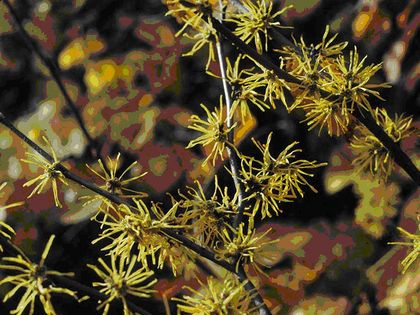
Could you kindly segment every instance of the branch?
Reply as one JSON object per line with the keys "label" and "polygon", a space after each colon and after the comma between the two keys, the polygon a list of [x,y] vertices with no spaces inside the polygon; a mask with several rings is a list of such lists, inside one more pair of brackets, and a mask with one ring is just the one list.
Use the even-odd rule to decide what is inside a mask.
{"label": "branch", "polygon": [[250,280],[249,281],[242,265],[240,265],[238,269],[238,271],[237,275],[241,282],[246,281],[248,282],[245,285],[245,289],[251,292],[257,292],[257,294],[254,299],[254,302],[259,308],[260,315],[271,315],[271,312],[264,302],[260,295],[259,294],[256,288]]}
{"label": "branch", "polygon": [[289,82],[297,84],[303,83],[298,79],[287,72],[281,69],[270,60],[270,58],[262,54],[261,55],[254,49],[248,45],[235,35],[224,25],[215,18],[211,17],[212,26],[221,34],[228,40],[232,43],[240,50],[247,55],[252,58],[267,69],[271,70],[281,79],[287,80]]}
{"label": "branch", "polygon": [[30,36],[24,28],[20,19],[17,13],[9,1],[10,0],[3,0],[9,11],[17,27],[19,32],[23,38],[29,48],[31,48],[49,70],[52,77],[58,86],[60,90],[66,101],[68,107],[72,113],[81,129],[88,142],[90,147],[96,151],[91,155],[96,155],[97,158],[100,158],[99,148],[97,142],[92,138],[87,129],[84,122],[82,117],[77,107],[71,98],[67,91],[61,78],[61,74],[60,70],[52,60],[42,51],[34,40]]}
{"label": "branch", "polygon": [[390,153],[394,160],[413,180],[420,187],[420,172],[411,160],[404,151],[400,148],[399,144],[393,141],[376,122],[370,115],[363,116],[359,111],[354,111],[353,116],[369,130],[374,136],[380,140]]}
{"label": "branch", "polygon": [[[232,264],[225,261],[217,260],[214,253],[208,250],[208,249],[197,244],[180,233],[180,231],[174,231],[171,229],[162,229],[161,232],[174,239],[186,247],[190,249],[199,255],[208,259],[214,263],[235,274],[238,278],[243,280],[246,279],[246,275],[235,271],[236,261]],[[117,204],[124,204],[131,208],[133,208],[131,204],[115,195],[106,191],[74,174],[59,162],[56,166],[56,170],[60,171],[65,177],[83,186]],[[20,131],[0,112],[0,123],[8,128],[43,157],[48,161],[52,163],[55,160],[47,152],[27,137]],[[262,305],[257,301],[263,301],[257,290],[256,306]],[[255,290],[255,288],[252,284],[248,284],[246,288]],[[267,306],[260,306],[264,309]],[[268,315],[272,313],[264,313]]]}
{"label": "branch", "polygon": [[[230,167],[234,183],[238,193],[238,202],[237,200],[238,211],[233,220],[233,227],[235,228],[239,226],[240,222],[242,222],[243,214],[245,208],[245,204],[243,200],[245,193],[243,185],[239,180],[239,163],[237,153],[228,146],[227,145],[227,150],[229,159]],[[219,62],[219,66],[221,73],[224,94],[227,108],[226,111],[227,119],[226,117],[227,130],[232,126],[232,101],[230,95],[230,88],[227,80],[225,68],[226,69],[224,58],[223,48],[219,39],[217,37],[216,48]],[[234,145],[234,128],[228,134],[228,141]]]}

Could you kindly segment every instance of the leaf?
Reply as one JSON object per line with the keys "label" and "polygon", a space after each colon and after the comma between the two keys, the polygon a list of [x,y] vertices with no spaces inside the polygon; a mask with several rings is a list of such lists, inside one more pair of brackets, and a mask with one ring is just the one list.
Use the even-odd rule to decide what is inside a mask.
{"label": "leaf", "polygon": [[400,190],[398,185],[394,183],[383,183],[370,176],[355,172],[351,163],[353,156],[347,145],[343,145],[331,154],[329,166],[326,171],[324,178],[324,184],[328,193],[332,194],[336,193],[352,183],[354,193],[359,199],[357,207],[355,209],[355,222],[360,226],[370,235],[375,238],[379,238],[385,233],[385,228],[390,221],[397,213],[397,207],[400,201],[399,194]]}
{"label": "leaf", "polygon": [[400,200],[399,196],[400,187],[393,183],[386,184],[382,182],[374,181],[369,177],[360,176],[357,180],[357,177],[354,182],[354,191],[360,198],[358,205],[355,210],[355,222],[359,225],[370,235],[375,238],[380,238],[385,232],[386,227],[389,222],[397,213],[396,207]]}
{"label": "leaf", "polygon": [[330,297],[325,295],[317,294],[317,295],[303,299],[296,307],[294,307],[290,313],[292,315],[308,314],[315,315],[335,315],[346,314],[350,301],[345,297]]}
{"label": "leaf", "polygon": [[95,35],[90,34],[85,38],[80,37],[73,40],[62,50],[58,56],[58,63],[61,69],[67,70],[73,67],[73,66],[85,63],[91,56],[97,53],[104,51],[105,47],[105,43]]}

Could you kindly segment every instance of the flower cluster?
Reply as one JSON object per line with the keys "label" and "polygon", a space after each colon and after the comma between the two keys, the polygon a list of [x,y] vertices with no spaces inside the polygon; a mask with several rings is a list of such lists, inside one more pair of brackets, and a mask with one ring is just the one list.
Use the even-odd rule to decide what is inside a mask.
{"label": "flower cluster", "polygon": [[360,59],[356,46],[350,53],[348,58],[342,53],[347,44],[346,42],[333,44],[337,34],[328,39],[329,28],[327,27],[321,43],[308,46],[302,38],[299,43],[295,41],[295,47],[287,47],[280,51],[284,56],[289,71],[303,83],[299,84],[290,83],[295,99],[294,103],[290,106],[289,111],[299,108],[305,112],[306,117],[303,121],[307,123],[310,130],[316,127],[320,128],[320,133],[324,127],[330,136],[339,136],[346,133],[350,124],[354,119],[352,115],[355,109],[372,112],[372,107],[369,100],[369,95],[382,99],[377,89],[389,87],[387,83],[375,84],[370,82],[375,73],[381,68],[381,64],[365,66],[366,57]]}
{"label": "flower cluster", "polygon": [[247,44],[254,42],[257,52],[261,54],[263,50],[267,51],[270,36],[268,32],[272,29],[279,28],[291,28],[281,25],[277,18],[292,6],[287,6],[276,12],[273,12],[273,1],[259,0],[255,2],[251,0],[244,0],[240,12],[231,12],[229,17],[225,21],[235,23],[235,29],[234,34],[236,35]]}
{"label": "flower cluster", "polygon": [[[378,138],[371,133],[364,125],[357,126],[354,134],[350,142],[351,147],[357,156],[352,162],[360,171],[369,172],[373,175],[377,175],[382,180],[386,181],[394,167],[394,162],[390,155],[389,151]],[[414,129],[411,125],[412,121],[412,117],[395,116],[394,121],[389,117],[385,109],[381,109],[377,108],[374,113],[374,117],[379,126],[381,126],[390,138],[397,143],[411,135],[414,131]]]}
{"label": "flower cluster", "polygon": [[103,230],[99,237],[92,242],[96,243],[102,240],[110,240],[110,243],[101,249],[105,251],[108,251],[124,258],[130,257],[134,254],[143,265],[147,267],[149,262],[148,258],[151,258],[152,264],[162,269],[166,260],[168,259],[172,267],[173,272],[176,273],[177,265],[183,254],[188,254],[187,250],[180,247],[178,243],[167,237],[162,234],[164,229],[178,229],[184,227],[176,224],[176,219],[175,214],[179,204],[175,204],[165,215],[157,204],[152,204],[150,210],[142,200],[132,199],[135,203],[135,207],[131,207],[126,205],[121,205],[113,208],[112,214],[108,215],[106,220],[101,220]]}
{"label": "flower cluster", "polygon": [[386,83],[378,84],[369,83],[374,74],[381,68],[381,64],[364,66],[364,63],[367,57],[366,55],[361,61],[357,50],[356,46],[352,52],[351,50],[348,60],[343,55],[339,55],[335,60],[335,63],[327,68],[332,79],[332,83],[326,90],[331,90],[332,94],[338,96],[338,101],[341,102],[341,108],[349,108],[349,112],[353,112],[355,106],[356,106],[367,111],[373,111],[368,98],[371,95],[383,100],[380,96],[379,92],[374,89],[388,87],[390,86]]}
{"label": "flower cluster", "polygon": [[[88,265],[102,280],[92,284],[102,293],[98,308],[105,315],[111,312],[111,304],[115,301],[122,303],[124,315],[135,314],[128,297],[148,298],[154,292],[151,265],[162,270],[167,262],[175,276],[196,262],[197,254],[207,258],[231,272],[222,281],[208,276],[206,285],[198,279],[201,290],[185,287],[192,295],[174,299],[178,304],[178,311],[193,314],[254,314],[259,307],[266,307],[247,281],[243,266],[250,265],[260,272],[270,258],[265,247],[278,241],[269,239],[270,228],[260,234],[256,228],[258,215],[262,219],[281,214],[280,203],[293,201],[303,196],[306,188],[316,192],[309,180],[316,169],[327,164],[299,158],[298,142],[289,143],[277,156],[270,152],[272,132],[264,143],[252,138],[253,143],[261,155],[260,159],[242,154],[235,142],[235,128],[251,122],[253,106],[262,111],[276,108],[278,101],[282,102],[288,111],[299,110],[303,112],[309,129],[319,128],[319,134],[325,129],[330,137],[348,134],[350,145],[358,156],[352,162],[360,171],[368,171],[386,181],[395,165],[391,158],[391,152],[370,130],[375,129],[359,123],[360,115],[371,115],[389,138],[397,145],[414,132],[411,118],[396,116],[393,121],[384,109],[373,108],[371,98],[383,100],[378,89],[388,87],[387,83],[373,84],[374,77],[381,68],[381,64],[366,65],[368,57],[361,57],[355,46],[347,55],[344,51],[348,43],[343,42],[335,43],[338,34],[331,36],[328,26],[319,44],[306,44],[303,38],[283,41],[284,46],[279,49],[270,49],[272,39],[284,36],[278,31],[287,27],[281,23],[280,16],[290,7],[285,7],[275,12],[273,0],[226,1],[222,0],[165,0],[170,14],[184,24],[176,36],[182,35],[195,43],[185,55],[193,55],[203,48],[208,46],[207,73],[217,54],[221,65],[226,61],[226,69],[221,69],[225,95],[214,110],[201,105],[207,117],[191,116],[189,129],[199,135],[186,146],[190,148],[200,145],[209,150],[203,164],[211,161],[214,167],[218,158],[222,160],[228,155],[231,168],[227,171],[233,178],[235,189],[233,193],[219,183],[218,177],[214,176],[214,191],[209,195],[201,183],[178,193],[179,200],[171,195],[172,207],[165,211],[161,204],[142,201],[146,194],[132,187],[145,173],[128,177],[138,162],[128,163],[124,170],[120,152],[115,158],[98,159],[98,167],[87,165],[88,169],[101,180],[100,186],[93,188],[90,183],[79,182],[99,194],[85,197],[86,204],[99,209],[93,219],[101,224],[101,232],[92,243],[104,242],[102,249],[111,261],[109,265],[100,257],[97,265]],[[48,315],[56,313],[51,300],[52,294],[61,293],[76,298],[76,292],[53,284],[52,277],[73,275],[47,269],[45,261],[53,242],[53,235],[45,247],[39,264],[32,263],[17,247],[17,257],[3,257],[0,269],[12,272],[0,281],[0,285],[9,284],[15,286],[4,296],[4,301],[11,299],[21,289],[25,290],[13,314],[23,314],[29,306],[29,313],[33,315],[37,297]],[[43,191],[51,184],[56,207],[62,207],[59,197],[59,183],[67,185],[65,176],[73,178],[60,162],[50,142],[43,137],[52,154],[51,158],[38,149],[42,154],[27,153],[29,158],[21,161],[43,170],[42,174],[24,183],[24,187],[35,186],[28,198]],[[404,273],[419,255],[419,236],[398,228],[410,241],[393,243],[414,248],[402,263]],[[240,54],[234,59],[224,58],[219,33],[231,40],[245,55]],[[0,237],[10,240],[15,231],[8,225],[0,221]],[[1,113],[1,122],[30,144],[35,145],[4,119]],[[9,209],[22,203],[14,203],[4,207]],[[270,60],[275,53],[278,61]]]}
{"label": "flower cluster", "polygon": [[262,161],[257,160],[252,157],[242,156],[242,166],[240,171],[241,179],[245,186],[248,195],[246,199],[253,203],[251,214],[254,216],[257,212],[261,212],[262,218],[271,217],[273,211],[277,216],[280,211],[278,203],[282,201],[290,201],[295,199],[299,196],[303,196],[302,186],[307,186],[316,193],[316,189],[310,185],[306,178],[314,176],[308,171],[326,165],[326,163],[319,163],[315,161],[310,161],[302,159],[295,159],[297,153],[301,153],[301,149],[293,149],[297,142],[292,143],[279,153],[277,157],[273,157],[269,150],[272,134],[271,132],[267,139],[266,143],[261,143],[253,139],[255,144],[263,156]]}
{"label": "flower cluster", "polygon": [[[257,234],[256,229],[250,224],[247,229],[243,223],[234,231],[226,229],[223,230],[222,241],[216,246],[215,251],[219,259],[227,260],[236,264],[236,270],[238,270],[240,264],[250,264],[259,271],[262,272],[259,262],[261,261],[264,254],[264,247],[272,243],[276,242],[276,240],[267,240],[267,235],[272,230],[268,229],[263,233]],[[258,256],[258,262],[256,259]]]}
{"label": "flower cluster", "polygon": [[191,227],[190,231],[190,235],[204,245],[212,247],[220,238],[223,230],[229,227],[231,218],[237,211],[237,194],[231,199],[228,193],[226,186],[224,190],[219,186],[217,177],[215,177],[214,186],[215,186],[213,194],[208,198],[206,198],[203,188],[199,182],[196,182],[197,188],[188,187],[187,194],[179,193],[181,199],[179,202],[180,208],[185,210],[180,216],[179,220],[182,225]]}

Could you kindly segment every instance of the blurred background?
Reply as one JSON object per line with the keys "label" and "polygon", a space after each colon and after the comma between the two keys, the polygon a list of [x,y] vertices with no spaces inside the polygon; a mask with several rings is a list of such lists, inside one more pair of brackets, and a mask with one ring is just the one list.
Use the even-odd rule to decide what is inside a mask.
{"label": "blurred background", "polygon": [[[204,72],[207,57],[205,49],[193,57],[181,57],[193,44],[190,40],[174,35],[181,28],[173,18],[165,16],[167,10],[162,0],[74,0],[60,1],[17,0],[11,1],[29,34],[58,65],[67,89],[79,110],[91,135],[102,143],[103,157],[122,153],[122,169],[137,160],[138,164],[131,172],[131,176],[149,172],[133,188],[149,193],[149,199],[168,205],[168,193],[175,194],[197,180],[210,186],[214,174],[219,174],[223,185],[233,186],[221,163],[215,169],[201,165],[207,154],[199,149],[186,150],[185,146],[195,135],[187,129],[189,116],[193,113],[204,115],[199,103],[217,107],[222,88],[221,81]],[[315,130],[308,132],[301,113],[288,114],[282,106],[274,111],[253,112],[254,118],[239,130],[240,149],[248,155],[257,154],[250,137],[264,141],[273,130],[272,153],[276,154],[293,141],[299,141],[305,159],[329,162],[329,166],[318,170],[310,181],[319,193],[306,189],[304,198],[282,205],[283,214],[261,223],[260,229],[273,228],[271,238],[279,240],[271,248],[276,263],[267,271],[268,277],[251,278],[261,286],[261,293],[275,314],[414,314],[419,305],[419,262],[415,264],[402,276],[398,264],[406,256],[406,249],[386,244],[401,238],[396,228],[400,226],[412,233],[416,233],[420,193],[404,173],[397,168],[387,185],[352,171],[351,161],[353,156],[344,138],[331,138]],[[326,25],[352,48],[355,44],[361,56],[368,55],[366,63],[383,63],[383,69],[373,79],[377,82],[390,82],[393,86],[380,92],[387,101],[374,103],[386,108],[390,114],[405,113],[418,120],[419,51],[418,28],[420,17],[418,2],[410,0],[340,1],[336,0],[274,1],[277,8],[293,4],[293,8],[282,15],[283,22],[295,29],[285,31],[285,35],[299,38],[302,34],[307,43],[320,43]],[[87,170],[84,163],[95,164],[95,159],[90,155],[85,138],[48,70],[24,41],[4,4],[0,1],[0,110],[15,122],[16,126],[38,144],[42,144],[42,136],[48,136],[58,155],[72,171],[83,177],[99,183],[92,173]],[[32,257],[38,257],[51,233],[57,236],[47,262],[50,267],[63,271],[74,271],[78,280],[88,284],[96,277],[85,266],[100,257],[100,246],[90,244],[100,231],[98,224],[89,220],[94,210],[83,205],[79,198],[90,193],[74,183],[60,188],[61,209],[55,208],[52,193],[48,192],[26,199],[23,207],[0,211],[0,218],[13,226],[17,233],[14,242]],[[32,190],[21,185],[41,172],[21,162],[28,147],[5,128],[0,127],[0,181],[9,183],[0,193],[0,205],[20,200]],[[138,304],[155,314],[165,314],[162,300],[181,294],[183,284],[194,286],[194,277],[173,278],[168,268],[158,272],[159,281],[154,298]],[[92,300],[77,305],[67,298],[55,297],[58,314],[94,313],[96,305]],[[419,151],[412,137],[401,145],[419,166]],[[6,305],[0,304],[0,314],[8,313],[16,303],[15,299]],[[225,44],[226,56],[236,56],[235,47]],[[211,64],[211,70],[217,72],[217,64]],[[9,289],[3,286],[0,290],[3,294]],[[175,315],[175,304],[170,308]]]}

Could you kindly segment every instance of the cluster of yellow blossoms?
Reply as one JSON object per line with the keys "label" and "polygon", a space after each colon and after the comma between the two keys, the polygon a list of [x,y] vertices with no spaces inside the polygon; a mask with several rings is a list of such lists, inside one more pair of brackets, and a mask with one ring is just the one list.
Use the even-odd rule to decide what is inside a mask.
{"label": "cluster of yellow blossoms", "polygon": [[[372,97],[382,100],[378,88],[390,87],[385,83],[372,83],[372,78],[381,69],[381,64],[366,65],[367,57],[361,58],[355,46],[348,55],[344,52],[347,42],[335,42],[337,34],[330,36],[330,31],[328,26],[320,43],[308,45],[303,39],[290,41],[280,48],[273,47],[270,51],[279,53],[279,61],[272,64],[282,71],[286,71],[296,79],[292,82],[277,75],[274,70],[262,65],[259,60],[248,55],[238,55],[233,63],[227,59],[226,79],[231,87],[232,111],[239,107],[242,123],[249,118],[251,104],[263,111],[275,107],[280,100],[289,111],[302,110],[309,129],[319,128],[319,134],[324,130],[331,136],[347,135],[350,139],[355,126],[359,131],[364,130],[364,141],[358,140],[356,145],[351,145],[356,155],[361,152],[361,156],[355,158],[354,163],[357,168],[367,171],[386,180],[393,168],[392,159],[387,158],[388,148],[382,147],[385,154],[370,155],[368,162],[365,153],[371,151],[372,142],[381,142],[370,131],[357,121],[355,114],[371,115],[384,130],[388,130],[398,128],[397,132],[404,136],[397,138],[390,136],[396,143],[413,132],[410,118],[383,119],[387,114],[384,108],[380,109],[380,114],[371,104]],[[246,44],[253,45],[258,54],[265,58],[264,52],[268,50],[268,43],[284,26],[279,23],[277,17],[289,8],[285,7],[274,13],[272,1],[259,0],[229,1],[174,1],[168,1],[169,14],[177,17],[189,28],[183,27],[179,34],[200,34],[202,30],[211,31],[213,38],[199,44],[201,49],[208,42],[210,52],[208,62],[214,61],[215,51],[215,43],[220,40],[215,29],[215,18],[219,19],[222,11],[223,21],[233,24],[232,34],[237,36]],[[212,157],[214,165],[216,155],[222,156],[226,142],[225,136],[233,130],[225,128],[225,117],[219,112],[206,122],[194,115],[192,128],[204,134],[191,142],[190,147],[197,144],[213,145],[213,149],[206,161]],[[255,65],[251,68],[241,68],[241,61],[247,58]],[[377,166],[367,169],[366,164]],[[210,110],[205,108],[206,112],[210,118]],[[189,54],[197,52],[194,48]],[[397,120],[403,120],[403,124]]]}
{"label": "cluster of yellow blossoms", "polygon": [[[190,128],[200,133],[198,137],[190,142],[189,147],[200,145],[212,148],[204,162],[211,161],[214,166],[218,157],[224,161],[227,146],[235,154],[239,161],[240,166],[237,172],[229,171],[240,183],[243,195],[239,199],[247,224],[230,224],[231,218],[238,215],[238,209],[225,204],[230,202],[230,198],[222,194],[222,189],[216,189],[210,199],[206,199],[200,184],[198,190],[192,189],[188,196],[182,195],[188,219],[197,223],[195,231],[205,245],[213,245],[218,257],[238,264],[247,263],[255,264],[254,256],[264,254],[259,252],[264,244],[262,240],[266,233],[258,236],[254,227],[254,219],[259,212],[262,219],[281,213],[279,203],[292,201],[303,194],[304,185],[316,193],[316,189],[307,181],[314,169],[327,164],[297,158],[297,142],[290,143],[278,156],[271,155],[269,148],[272,137],[271,132],[265,144],[253,139],[254,143],[263,156],[261,160],[241,154],[231,139],[237,125],[251,119],[251,105],[262,111],[276,109],[280,101],[289,112],[296,110],[303,112],[309,130],[317,128],[331,136],[346,136],[355,155],[353,163],[358,170],[368,172],[382,180],[387,180],[394,166],[390,151],[370,130],[357,119],[358,115],[371,115],[375,121],[396,144],[413,133],[411,119],[399,116],[392,120],[384,108],[374,108],[371,103],[373,98],[382,100],[378,89],[390,87],[385,83],[372,83],[372,79],[381,68],[381,64],[367,65],[367,57],[361,58],[355,46],[349,53],[345,52],[347,42],[336,42],[337,33],[331,37],[329,26],[325,30],[321,43],[308,45],[302,37],[298,40],[283,40],[283,46],[273,47],[278,38],[285,37],[280,33],[286,26],[280,23],[279,18],[289,7],[273,11],[273,2],[264,0],[222,1],[198,0],[167,0],[169,13],[184,24],[179,33],[196,42],[187,55],[193,55],[201,48],[208,46],[207,70],[215,59],[217,48],[224,36],[230,40],[236,35],[237,40],[231,42],[242,52],[234,59],[219,60],[220,64],[226,64],[226,75],[222,78],[230,87],[230,92],[221,97],[219,107],[213,111],[201,104],[208,117],[192,116]],[[209,301],[199,292],[193,292],[196,298],[186,297],[180,306],[184,311],[199,310]],[[278,54],[278,61],[273,61],[264,54],[268,51]],[[228,118],[223,112],[232,113]],[[240,117],[240,121],[235,121],[234,117]],[[247,53],[254,48],[255,53]],[[196,201],[190,202],[192,195]],[[233,199],[237,203],[237,194]]]}
{"label": "cluster of yellow blossoms", "polygon": [[[211,146],[211,151],[203,162],[215,165],[218,158],[224,160],[226,151],[230,151],[230,159],[238,159],[237,171],[228,171],[238,184],[233,194],[223,187],[215,175],[213,192],[209,197],[200,183],[181,192],[176,196],[171,196],[172,207],[164,212],[160,204],[143,202],[147,194],[137,190],[134,185],[145,173],[130,177],[130,172],[137,162],[132,163],[121,172],[121,155],[97,163],[99,167],[87,166],[101,181],[99,188],[115,197],[112,201],[103,194],[84,196],[86,204],[95,204],[98,210],[93,219],[100,223],[102,231],[92,243],[100,243],[110,259],[110,266],[101,257],[96,265],[88,265],[103,281],[93,283],[106,298],[99,302],[98,308],[108,315],[113,301],[118,300],[122,303],[124,314],[132,314],[128,296],[149,297],[154,292],[151,265],[161,270],[168,264],[174,275],[187,272],[187,262],[194,262],[198,255],[179,240],[178,235],[213,254],[215,260],[228,265],[239,275],[239,268],[247,263],[262,272],[258,257],[264,257],[264,247],[275,241],[269,239],[270,230],[261,233],[256,230],[256,218],[265,218],[280,214],[280,202],[290,202],[303,196],[305,187],[317,192],[308,180],[316,169],[327,164],[298,158],[298,142],[289,143],[279,154],[270,153],[271,132],[265,142],[251,140],[262,155],[260,159],[242,154],[232,139],[237,125],[251,119],[251,104],[262,111],[276,108],[280,101],[289,111],[302,110],[309,129],[319,128],[319,133],[325,129],[329,136],[339,136],[353,132],[350,144],[357,156],[353,162],[360,170],[368,171],[386,180],[393,170],[393,163],[388,150],[366,127],[357,122],[355,114],[370,115],[392,140],[397,143],[412,134],[411,119],[398,116],[392,121],[385,109],[372,108],[371,97],[382,99],[377,89],[389,86],[370,82],[381,65],[365,65],[366,57],[360,58],[356,47],[347,55],[343,52],[348,43],[333,43],[337,35],[330,37],[328,26],[321,42],[315,45],[306,44],[303,37],[277,49],[270,46],[274,35],[285,27],[278,19],[288,6],[274,13],[272,1],[260,0],[226,1],[220,0],[166,0],[170,13],[184,25],[177,35],[181,34],[196,42],[186,55],[193,55],[207,44],[209,53],[206,69],[216,60],[216,50],[221,41],[215,26],[225,21],[235,28],[230,32],[246,45],[252,46],[257,55],[238,55],[234,61],[226,59],[226,77],[221,78],[230,85],[231,91],[220,98],[220,105],[212,111],[202,104],[206,119],[192,114],[190,128],[200,134],[186,147]],[[17,272],[1,280],[0,285],[8,283],[16,286],[5,296],[6,301],[22,287],[26,290],[13,313],[22,314],[29,304],[32,315],[36,298],[40,300],[47,314],[56,314],[50,298],[52,293],[66,294],[76,298],[76,292],[68,289],[45,285],[49,277],[70,275],[46,269],[44,263],[53,241],[52,236],[47,244],[39,264],[34,264],[22,253],[14,257],[4,257],[0,269]],[[198,291],[188,287],[192,295],[177,299],[179,311],[192,314],[251,314],[259,308],[252,303],[257,293],[246,288],[248,282],[229,276],[222,281],[209,277],[206,284],[198,280],[203,289]],[[60,208],[59,185],[67,183],[63,168],[49,141],[43,138],[53,155],[50,160],[32,153],[23,162],[42,168],[43,173],[25,183],[25,187],[36,185],[28,197],[42,192],[48,185],[52,187],[55,205]],[[269,50],[279,54],[279,61],[270,63],[277,68],[268,68],[264,53]],[[10,240],[13,229],[1,223],[0,237]],[[418,238],[406,233],[415,242],[416,253],[407,258],[409,265],[418,253]],[[232,100],[232,107],[228,110],[227,99]],[[244,68],[243,64],[253,63],[253,67]],[[290,77],[281,77],[286,71]],[[241,223],[235,221],[243,216]]]}

